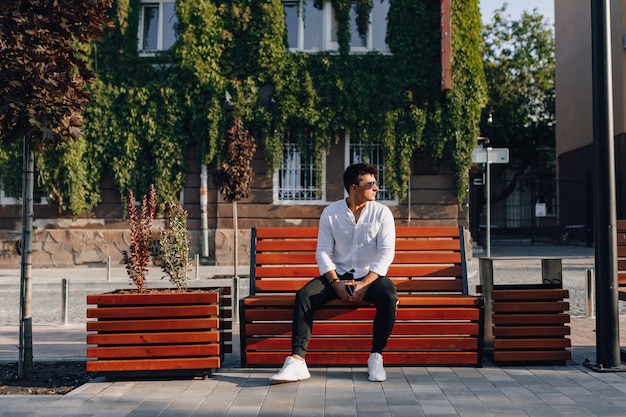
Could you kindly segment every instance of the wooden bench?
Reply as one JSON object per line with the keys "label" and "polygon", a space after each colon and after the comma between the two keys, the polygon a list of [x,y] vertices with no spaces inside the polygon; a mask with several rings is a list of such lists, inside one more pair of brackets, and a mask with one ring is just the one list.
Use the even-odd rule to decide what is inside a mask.
{"label": "wooden bench", "polygon": [[[482,366],[484,305],[482,297],[468,295],[465,247],[463,229],[455,226],[401,226],[397,228],[396,256],[387,274],[397,286],[399,301],[397,320],[384,355],[385,365],[459,365]],[[317,228],[307,227],[287,228],[253,228],[251,232],[250,293],[240,304],[241,366],[280,366],[291,351],[291,329],[295,292],[320,273],[315,258]],[[316,311],[312,337],[307,351],[307,363],[311,365],[362,365],[366,363],[371,346],[372,322],[376,308],[367,303],[357,304],[335,300]]]}

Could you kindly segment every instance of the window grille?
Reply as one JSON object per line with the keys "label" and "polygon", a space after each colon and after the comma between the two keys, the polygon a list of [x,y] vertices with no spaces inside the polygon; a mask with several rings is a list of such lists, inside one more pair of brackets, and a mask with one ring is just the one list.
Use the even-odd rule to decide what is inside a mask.
{"label": "window grille", "polygon": [[385,167],[384,158],[381,145],[377,143],[366,145],[359,142],[350,142],[350,164],[359,163],[368,163],[376,167],[378,174],[377,176],[378,186],[377,200],[386,201],[395,201],[395,196],[385,187]]}
{"label": "window grille", "polygon": [[[297,143],[290,142],[284,144],[283,153],[283,160],[278,173],[278,201],[323,201],[324,197],[323,192],[323,188],[319,182],[318,178],[322,178],[324,166],[317,166],[314,155],[310,154],[305,156],[299,150]],[[311,134],[303,133],[309,136]],[[309,139],[308,143],[312,143]]]}

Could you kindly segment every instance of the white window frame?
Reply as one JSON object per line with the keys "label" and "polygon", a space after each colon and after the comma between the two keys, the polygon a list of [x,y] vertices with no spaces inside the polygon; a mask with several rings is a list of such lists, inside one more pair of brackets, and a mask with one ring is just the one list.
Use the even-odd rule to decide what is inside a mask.
{"label": "white window frame", "polygon": [[[280,188],[280,182],[281,176],[286,175],[285,170],[293,170],[292,175],[294,175],[303,168],[301,161],[293,161],[289,162],[285,160],[290,153],[285,148],[295,149],[299,158],[299,152],[297,149],[297,142],[285,142],[283,146],[283,159],[280,168],[273,173],[273,203],[276,205],[323,205],[327,204],[326,195],[326,157],[325,152],[322,158],[323,162],[318,169],[311,169],[316,167],[316,160],[310,161],[309,165],[310,175],[315,176],[317,171],[321,170],[322,176],[319,186],[319,191],[322,196],[318,199],[294,199],[280,198],[281,191]],[[299,183],[299,175],[293,178],[294,183]],[[298,192],[299,190],[294,187],[293,191]]]}
{"label": "white window frame", "polygon": [[7,196],[6,195],[3,189],[0,188],[0,206],[11,205],[16,205],[18,204],[18,200],[16,198]]}
{"label": "white window frame", "polygon": [[[164,4],[169,3],[175,4],[175,0],[142,0],[138,32],[138,49],[141,56],[152,56],[157,52],[166,50],[163,45],[164,29],[165,25],[164,18]],[[157,41],[156,49],[143,49],[144,38],[145,12],[145,8],[149,6],[153,7],[158,5]]]}
{"label": "white window frame", "polygon": [[[18,205],[22,204],[22,200],[18,198],[11,197],[6,195],[4,189],[0,188],[0,206]],[[48,200],[47,196],[43,195],[43,193],[38,192],[38,189],[34,189],[33,205],[48,205]]]}
{"label": "white window frame", "polygon": [[[386,205],[390,205],[392,206],[399,205],[399,200],[397,196],[398,195],[390,196],[386,189],[385,182],[385,163],[382,151],[382,145],[379,143],[375,143],[371,145],[372,147],[371,152],[379,152],[378,160],[379,159],[378,163],[372,163],[371,160],[372,154],[368,155],[368,156],[356,161],[353,158],[353,146],[359,146],[363,147],[366,145],[360,145],[357,143],[352,142],[349,133],[346,133],[345,138],[345,161],[344,163],[346,168],[353,163],[359,163],[363,162],[373,164],[377,169],[378,173],[377,180],[379,184],[378,188],[377,201]],[[381,196],[386,196],[383,198],[378,198]]]}

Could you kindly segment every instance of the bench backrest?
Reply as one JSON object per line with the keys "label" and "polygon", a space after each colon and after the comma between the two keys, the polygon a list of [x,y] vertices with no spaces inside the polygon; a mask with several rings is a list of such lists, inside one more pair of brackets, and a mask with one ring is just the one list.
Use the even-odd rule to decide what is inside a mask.
{"label": "bench backrest", "polygon": [[[387,275],[394,281],[399,293],[453,293],[468,294],[464,234],[463,228],[455,226],[396,226],[396,255]],[[318,228],[314,227],[289,227],[287,228],[253,228],[251,232],[250,295],[261,293],[294,293],[312,279],[320,274],[315,258]]]}

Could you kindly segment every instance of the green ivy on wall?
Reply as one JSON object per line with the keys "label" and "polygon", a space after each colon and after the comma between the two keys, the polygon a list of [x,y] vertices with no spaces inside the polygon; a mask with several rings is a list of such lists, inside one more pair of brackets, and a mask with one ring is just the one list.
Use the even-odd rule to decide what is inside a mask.
{"label": "green ivy on wall", "polygon": [[[389,171],[385,174],[391,191],[406,196],[412,158],[417,150],[453,162],[459,203],[465,198],[471,152],[479,135],[478,122],[487,97],[481,59],[481,22],[477,0],[454,0],[452,23],[453,88],[445,94],[441,92],[439,41],[440,0],[390,0],[387,40],[391,53],[350,54],[350,0],[330,0],[337,20],[339,51],[309,54],[287,51],[282,0],[177,0],[176,9],[178,20],[178,41],[172,50],[145,57],[139,55],[137,40],[141,0],[117,1],[112,16],[117,26],[97,45],[91,45],[89,57],[100,78],[91,87],[91,102],[85,115],[85,139],[68,145],[57,155],[44,155],[36,161],[38,170],[45,171],[45,186],[61,209],[76,214],[90,211],[99,201],[98,188],[104,172],[109,173],[122,197],[132,188],[139,195],[146,193],[150,184],[155,183],[160,205],[176,200],[185,180],[188,146],[197,143],[203,162],[216,168],[224,155],[225,131],[236,116],[258,141],[271,174],[282,161],[282,144],[287,132],[301,127],[312,130],[314,141],[312,150],[318,159],[347,131],[365,143],[381,142]],[[356,4],[358,33],[365,37],[374,0],[357,0]],[[0,167],[4,180],[11,154],[0,150]],[[260,91],[272,93],[270,103],[259,103]],[[223,104],[228,96],[233,110],[226,111]],[[322,0],[307,0],[320,7]]]}

